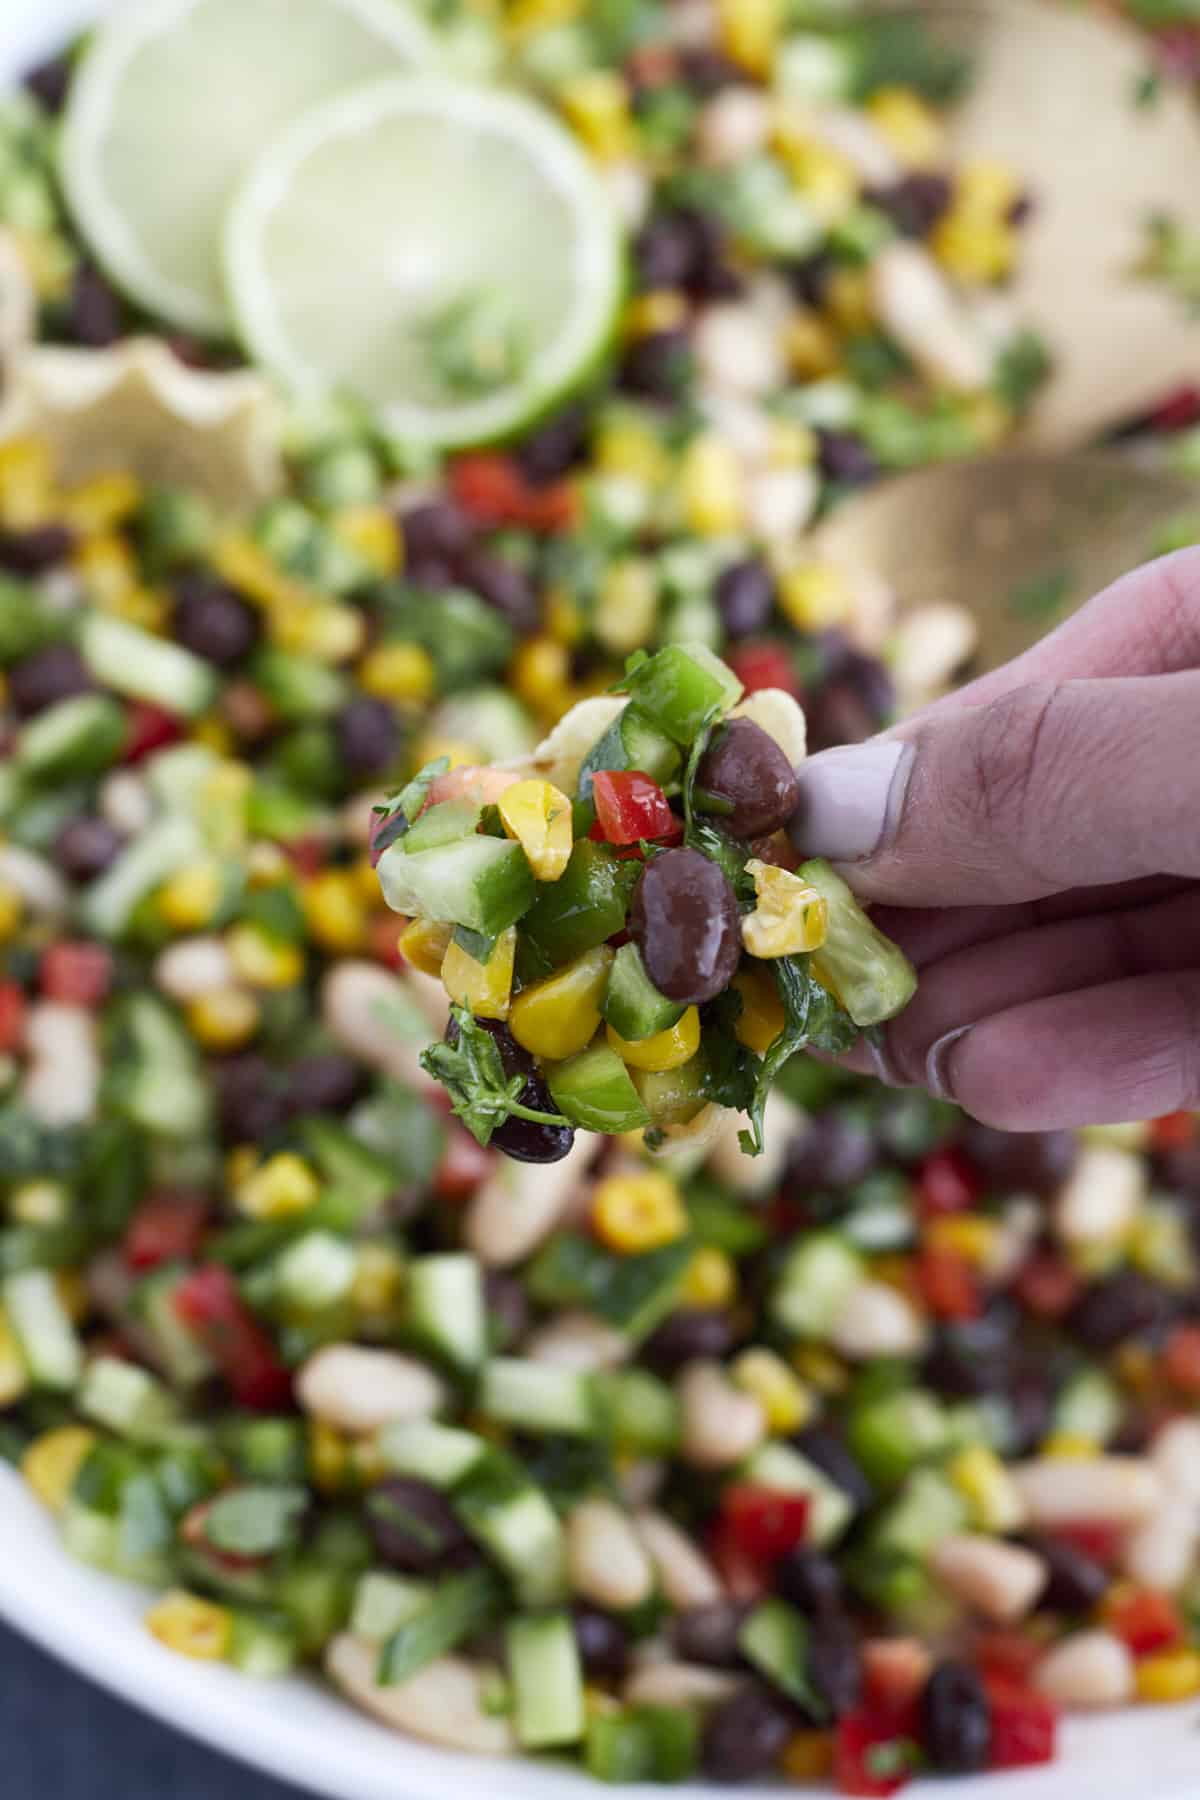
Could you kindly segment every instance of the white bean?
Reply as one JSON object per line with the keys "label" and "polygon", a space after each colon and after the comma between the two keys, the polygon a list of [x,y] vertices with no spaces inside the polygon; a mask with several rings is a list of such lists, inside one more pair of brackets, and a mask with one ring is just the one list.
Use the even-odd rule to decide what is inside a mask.
{"label": "white bean", "polygon": [[849,107],[823,105],[804,112],[804,123],[821,142],[850,161],[865,184],[872,187],[889,187],[899,180],[902,171],[888,142],[864,114]]}
{"label": "white bean", "polygon": [[413,974],[394,975],[377,964],[358,960],[338,962],[325,977],[321,992],[322,1017],[326,1027],[342,1047],[372,1067],[426,1094],[438,1086],[420,1067],[419,1054],[441,1030],[428,989]]}
{"label": "white bean", "polygon": [[889,659],[902,709],[910,710],[933,698],[949,684],[956,672],[974,651],[979,631],[973,618],[962,606],[948,602],[929,604],[916,609],[900,620],[889,647]]}
{"label": "white bean", "polygon": [[680,1708],[713,1706],[729,1697],[739,1685],[739,1677],[732,1673],[699,1665],[664,1660],[646,1663],[634,1671],[625,1683],[622,1697],[627,1704]]}
{"label": "white bean", "polygon": [[634,1514],[634,1525],[650,1557],[664,1595],[671,1606],[679,1611],[714,1603],[724,1597],[724,1587],[714,1567],[689,1536],[664,1513],[648,1508]]}
{"label": "white bean", "polygon": [[812,466],[759,471],[748,479],[746,490],[748,514],[753,531],[771,547],[787,549],[801,535],[813,517],[819,499],[820,478]]}
{"label": "white bean", "polygon": [[1200,1505],[1200,1418],[1179,1418],[1171,1421],[1158,1432],[1151,1445],[1150,1459],[1166,1488]]}
{"label": "white bean", "polygon": [[619,1467],[616,1478],[618,1492],[625,1505],[631,1508],[642,1509],[650,1506],[663,1487],[668,1471],[668,1466],[664,1460],[645,1457],[626,1462]]}
{"label": "white bean", "polygon": [[714,1361],[697,1360],[684,1367],[677,1385],[682,1414],[681,1452],[685,1460],[701,1468],[720,1469],[740,1462],[762,1442],[768,1427],[762,1404],[753,1396],[735,1387],[720,1364]]}
{"label": "white bean", "polygon": [[751,469],[764,465],[769,458],[774,427],[771,417],[759,402],[719,385],[707,385],[697,389],[696,405],[701,415],[729,444],[741,462]]}
{"label": "white bean", "polygon": [[132,770],[118,769],[109,774],[102,783],[99,792],[99,810],[107,822],[116,830],[130,837],[136,836],[147,828],[154,815],[154,803],[148,786],[143,777]]}
{"label": "white bean", "polygon": [[830,1338],[835,1349],[851,1360],[867,1359],[879,1356],[905,1356],[917,1353],[925,1343],[926,1328],[917,1310],[903,1293],[883,1282],[866,1280],[857,1284],[844,1299],[832,1323]]}
{"label": "white bean", "polygon": [[749,1157],[741,1148],[740,1133],[745,1126],[745,1115],[729,1112],[710,1153],[707,1166],[713,1176],[739,1194],[763,1192],[777,1185],[786,1165],[790,1140],[794,1137],[803,1117],[801,1110],[774,1089],[768,1096],[764,1113],[764,1151],[758,1158]]}
{"label": "white bean", "polygon": [[574,792],[583,762],[594,745],[624,709],[627,701],[619,696],[600,695],[589,697],[570,708],[548,735],[529,755],[513,759],[499,766],[522,777],[529,776],[547,781],[568,793]]}
{"label": "white bean", "polygon": [[512,1753],[518,1747],[509,1717],[487,1707],[488,1694],[501,1686],[497,1668],[455,1656],[440,1657],[400,1684],[384,1687],[377,1684],[378,1649],[344,1632],[331,1641],[325,1655],[325,1668],[331,1679],[348,1698],[388,1726],[441,1747],[482,1755],[497,1756]]}
{"label": "white bean", "polygon": [[45,1000],[31,1008],[26,1025],[25,1041],[29,1059],[23,1087],[23,1100],[40,1122],[53,1127],[84,1122],[94,1116],[102,1073],[94,1015],[88,1009]]}
{"label": "white bean", "polygon": [[634,160],[621,160],[605,165],[600,172],[617,216],[628,230],[635,230],[644,222],[649,210],[651,199],[651,187],[646,171]]}
{"label": "white bean", "polygon": [[1027,1506],[1031,1522],[1036,1526],[1053,1527],[1081,1519],[1117,1525],[1135,1525],[1154,1513],[1164,1489],[1160,1475],[1147,1459],[1122,1456],[1107,1456],[1077,1460],[1048,1457],[1013,1466],[1012,1477]]}
{"label": "white bean", "polygon": [[603,1608],[618,1611],[636,1607],[649,1597],[655,1582],[652,1562],[629,1517],[609,1500],[597,1498],[583,1501],[572,1510],[566,1522],[567,1570],[573,1591]]}
{"label": "white bean", "polygon": [[714,167],[736,164],[764,147],[771,128],[770,104],[763,90],[747,85],[731,85],[720,92],[705,105],[696,124],[694,136],[701,159]]}
{"label": "white bean", "polygon": [[37,299],[26,258],[21,251],[18,239],[11,231],[0,232],[0,355],[8,363],[34,339]]}
{"label": "white bean", "polygon": [[1112,1708],[1125,1704],[1133,1697],[1135,1686],[1134,1663],[1128,1647],[1112,1633],[1100,1629],[1078,1633],[1066,1639],[1049,1651],[1033,1670],[1033,1685],[1057,1704],[1071,1710]]}
{"label": "white bean", "polygon": [[879,321],[918,367],[936,382],[967,393],[982,391],[991,380],[992,357],[980,330],[930,252],[912,242],[899,240],[886,247],[870,265],[870,282],[873,308]]}
{"label": "white bean", "polygon": [[233,960],[222,938],[212,935],[177,939],[158,955],[154,965],[155,984],[174,1001],[185,1003],[209,993],[236,985],[237,977]]}
{"label": "white bean", "polygon": [[1053,1224],[1060,1241],[1073,1248],[1118,1241],[1130,1227],[1149,1191],[1144,1159],[1109,1145],[1084,1145],[1073,1168],[1056,1197],[1053,1208]]}
{"label": "white bean", "polygon": [[995,1623],[1011,1623],[1023,1617],[1031,1609],[1045,1585],[1048,1572],[1045,1562],[1032,1551],[996,1538],[966,1533],[945,1537],[934,1547],[929,1564],[940,1581],[965,1605]]}
{"label": "white bean", "polygon": [[68,888],[57,870],[44,858],[17,843],[0,844],[0,881],[17,892],[31,913],[43,919],[55,920],[62,917],[70,903]]}
{"label": "white bean", "polygon": [[699,378],[717,388],[752,398],[763,397],[777,388],[784,372],[784,356],[779,336],[763,318],[749,306],[734,302],[707,307],[695,326],[692,342]]}
{"label": "white bean", "polygon": [[1191,1572],[1200,1540],[1200,1513],[1194,1500],[1178,1492],[1168,1492],[1153,1513],[1128,1536],[1123,1549],[1122,1565],[1126,1573],[1140,1584],[1166,1592],[1175,1592],[1182,1588]]}
{"label": "white bean", "polygon": [[471,1200],[464,1222],[464,1238],[467,1247],[488,1267],[505,1268],[524,1260],[556,1228],[575,1196],[585,1170],[595,1152],[594,1141],[579,1132],[566,1157],[551,1165],[531,1165],[502,1159]]}
{"label": "white bean", "polygon": [[528,1359],[586,1372],[616,1368],[629,1359],[633,1349],[629,1338],[595,1315],[582,1311],[563,1312],[545,1324],[526,1341],[522,1351]]}
{"label": "white bean", "polygon": [[344,1343],[324,1346],[307,1359],[297,1375],[296,1392],[303,1409],[339,1430],[352,1434],[367,1434],[392,1422],[433,1416],[444,1403],[447,1394],[442,1380],[422,1363],[398,1352]]}
{"label": "white bean", "polygon": [[795,769],[805,760],[807,750],[806,719],[803,710],[793,696],[778,688],[765,688],[750,694],[731,709],[730,717],[746,717],[756,724],[779,745]]}
{"label": "white bean", "polygon": [[[693,1119],[685,1123],[669,1124],[662,1128],[661,1138],[649,1147],[649,1152],[656,1160],[672,1160],[678,1169],[682,1164],[689,1171],[699,1165],[719,1136],[727,1121],[729,1109],[710,1101]],[[682,1171],[679,1178],[684,1179]]]}

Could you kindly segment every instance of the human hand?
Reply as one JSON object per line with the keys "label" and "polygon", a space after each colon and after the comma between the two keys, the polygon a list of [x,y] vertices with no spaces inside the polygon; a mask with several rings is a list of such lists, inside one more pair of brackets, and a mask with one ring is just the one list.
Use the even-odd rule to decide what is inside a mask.
{"label": "human hand", "polygon": [[925,1086],[991,1124],[1018,1131],[1145,1118],[1200,1105],[1200,550],[1186,550],[1136,571],[1105,591],[1033,650],[864,745],[826,752],[805,764],[792,834],[803,853],[836,859],[885,932],[900,941],[921,972],[916,998],[855,1061],[896,1084]]}

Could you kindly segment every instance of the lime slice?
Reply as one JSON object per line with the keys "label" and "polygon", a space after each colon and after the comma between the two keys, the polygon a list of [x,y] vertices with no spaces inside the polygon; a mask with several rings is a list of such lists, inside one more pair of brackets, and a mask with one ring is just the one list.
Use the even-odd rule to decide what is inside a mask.
{"label": "lime slice", "polygon": [[72,85],[62,142],[62,175],[66,194],[82,233],[116,282],[149,310],[186,329],[208,335],[224,334],[230,324],[221,273],[220,238],[229,199],[240,177],[266,143],[314,105],[384,72],[393,73],[437,60],[430,31],[403,0],[131,0],[99,29]]}
{"label": "lime slice", "polygon": [[226,245],[230,293],[243,340],[257,358],[301,394],[343,391],[368,403],[388,429],[410,443],[455,447],[502,437],[539,413],[575,381],[606,346],[615,319],[623,281],[619,227],[601,181],[572,135],[534,101],[437,76],[410,76],[372,84],[316,109],[264,152],[235,198]]}

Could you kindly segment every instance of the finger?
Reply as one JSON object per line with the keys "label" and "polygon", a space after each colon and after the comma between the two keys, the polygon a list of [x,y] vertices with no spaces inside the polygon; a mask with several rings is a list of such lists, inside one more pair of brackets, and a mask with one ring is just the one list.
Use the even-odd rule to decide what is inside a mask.
{"label": "finger", "polygon": [[1161,873],[1191,878],[1200,875],[1200,671],[1156,677],[1039,683],[1019,688],[980,707],[919,716],[888,738],[825,753],[801,767],[800,802],[790,830],[801,851],[848,863],[847,874],[858,891],[872,899],[908,906],[990,905],[1035,900],[1070,888],[1130,881]]}
{"label": "finger", "polygon": [[1195,888],[1155,906],[1044,925],[955,951],[924,969],[917,992],[905,1011],[886,1028],[884,1047],[889,1078],[898,1085],[927,1084],[936,1074],[945,1041],[964,1027],[1019,1005],[1150,974],[1200,967],[1200,889]]}
{"label": "finger", "polygon": [[1200,1106],[1200,970],[1150,975],[1017,1006],[983,1020],[943,1046],[935,1072],[937,1091],[986,1123],[1009,1130],[1038,1130],[1145,1119]]}

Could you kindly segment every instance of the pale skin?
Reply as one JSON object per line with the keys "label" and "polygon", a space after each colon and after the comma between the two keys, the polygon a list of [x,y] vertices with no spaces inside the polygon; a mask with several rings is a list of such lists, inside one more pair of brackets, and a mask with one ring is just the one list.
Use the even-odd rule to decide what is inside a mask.
{"label": "pale skin", "polygon": [[802,802],[792,833],[804,851],[833,855],[884,930],[903,945],[921,972],[917,996],[871,1051],[859,1049],[852,1061],[898,1085],[923,1085],[1000,1128],[1027,1130],[1141,1119],[1200,1106],[1200,550],[1191,548],[1134,572],[1103,593],[1029,653],[934,705],[867,746],[814,758],[802,770]]}

